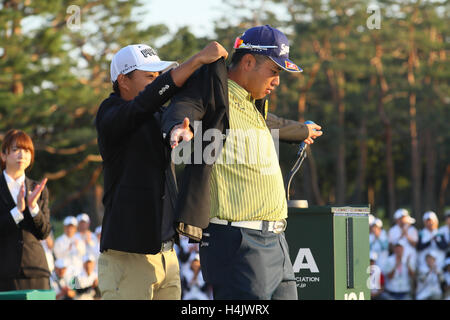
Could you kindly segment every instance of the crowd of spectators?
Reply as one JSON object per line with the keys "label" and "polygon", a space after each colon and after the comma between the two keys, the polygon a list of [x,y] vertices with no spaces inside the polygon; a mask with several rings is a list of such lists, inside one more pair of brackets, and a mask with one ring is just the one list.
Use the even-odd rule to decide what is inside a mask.
{"label": "crowd of spectators", "polygon": [[425,212],[422,217],[424,227],[419,230],[414,226],[415,221],[406,209],[400,208],[394,214],[395,224],[386,231],[383,227],[383,221],[373,216],[369,216],[370,265],[372,299],[405,300],[413,299],[422,300],[438,300],[443,299],[450,300],[450,211],[445,212],[445,222],[440,228],[437,215],[432,211]]}
{"label": "crowd of spectators", "polygon": [[97,299],[101,297],[98,287],[97,264],[99,253],[99,247],[101,227],[97,227],[94,232],[90,232],[90,217],[85,213],[81,213],[77,217],[71,216],[67,216],[63,222],[64,233],[55,239],[53,234],[41,241],[45,251],[50,272],[51,272],[50,281],[51,288],[56,292],[56,298],[62,300],[70,299],[85,300]]}

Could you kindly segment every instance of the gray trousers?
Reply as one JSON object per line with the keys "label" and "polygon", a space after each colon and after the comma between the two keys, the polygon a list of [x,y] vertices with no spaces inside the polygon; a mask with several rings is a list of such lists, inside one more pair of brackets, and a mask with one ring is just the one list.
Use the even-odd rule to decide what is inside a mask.
{"label": "gray trousers", "polygon": [[295,277],[284,233],[275,234],[266,230],[261,231],[235,227],[226,225],[211,224],[203,231],[203,238],[200,244],[200,260],[203,276],[206,282],[212,285],[215,300],[298,300]]}

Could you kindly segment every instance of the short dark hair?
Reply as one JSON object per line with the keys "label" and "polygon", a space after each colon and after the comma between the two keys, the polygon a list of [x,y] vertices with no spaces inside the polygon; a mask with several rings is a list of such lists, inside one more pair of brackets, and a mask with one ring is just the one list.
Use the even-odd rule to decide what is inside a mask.
{"label": "short dark hair", "polygon": [[255,59],[258,65],[264,62],[265,60],[270,59],[268,56],[255,53],[252,52],[247,50],[236,50],[233,54],[231,58],[230,65],[229,63],[228,69],[231,70],[235,68],[246,54],[251,54]]}
{"label": "short dark hair", "polygon": [[[2,144],[1,149],[2,154],[9,154],[14,144],[19,148],[27,150],[31,153],[31,159],[30,164],[28,168],[31,168],[34,162],[34,157],[35,151],[33,143],[31,138],[28,134],[21,130],[11,129],[5,134]],[[3,171],[6,167],[6,163],[1,158],[1,168]]]}
{"label": "short dark hair", "polygon": [[[116,79],[113,83],[113,91],[116,95],[120,97],[121,96],[120,91],[118,80]],[[132,74],[133,74],[135,70],[132,71],[124,75],[128,77],[131,79],[132,78]]]}

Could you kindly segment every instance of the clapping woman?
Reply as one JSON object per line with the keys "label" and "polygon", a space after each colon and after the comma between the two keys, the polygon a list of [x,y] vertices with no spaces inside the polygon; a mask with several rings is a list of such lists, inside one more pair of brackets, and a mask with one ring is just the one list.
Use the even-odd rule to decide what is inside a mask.
{"label": "clapping woman", "polygon": [[50,275],[44,251],[40,241],[48,236],[51,229],[48,205],[48,191],[45,187],[47,181],[46,177],[39,183],[26,177],[25,170],[32,166],[34,159],[34,146],[30,137],[24,131],[12,129],[6,133],[1,147],[0,200],[0,291],[35,289],[50,289],[49,279]]}

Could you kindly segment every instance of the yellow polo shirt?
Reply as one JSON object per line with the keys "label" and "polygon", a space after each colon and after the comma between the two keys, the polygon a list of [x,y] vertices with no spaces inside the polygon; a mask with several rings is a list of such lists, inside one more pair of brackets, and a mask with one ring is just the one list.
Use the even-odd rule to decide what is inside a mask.
{"label": "yellow polo shirt", "polygon": [[259,220],[276,221],[287,217],[287,206],[283,179],[273,139],[262,115],[256,108],[255,103],[248,92],[232,80],[228,80],[229,96],[229,118],[230,128],[227,134],[227,138],[221,153],[212,169],[210,190],[211,202],[211,211],[210,216],[230,221],[255,221]]}

